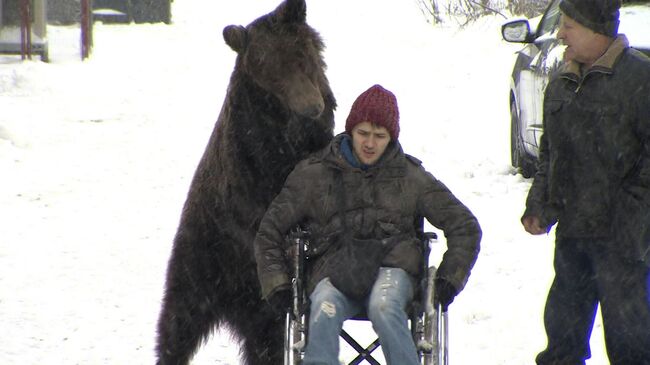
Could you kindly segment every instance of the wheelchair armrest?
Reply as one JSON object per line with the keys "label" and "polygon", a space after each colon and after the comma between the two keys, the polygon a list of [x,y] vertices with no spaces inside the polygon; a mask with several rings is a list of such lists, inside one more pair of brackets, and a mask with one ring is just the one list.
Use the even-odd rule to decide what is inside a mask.
{"label": "wheelchair armrest", "polygon": [[425,251],[426,252],[430,251],[432,247],[432,244],[437,241],[438,235],[434,232],[422,232],[421,235],[421,240],[424,247]]}
{"label": "wheelchair armrest", "polygon": [[428,240],[430,242],[432,241],[437,240],[438,237],[436,233],[434,232],[424,232],[423,235],[424,239]]}

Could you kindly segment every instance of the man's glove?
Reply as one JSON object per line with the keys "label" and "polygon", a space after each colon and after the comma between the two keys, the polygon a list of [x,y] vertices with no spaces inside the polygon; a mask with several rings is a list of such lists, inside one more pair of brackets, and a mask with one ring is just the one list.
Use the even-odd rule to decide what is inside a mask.
{"label": "man's glove", "polygon": [[453,301],[458,292],[454,286],[450,282],[443,278],[437,277],[434,283],[434,306],[441,305],[443,311],[447,311],[448,307]]}
{"label": "man's glove", "polygon": [[272,293],[267,297],[267,301],[274,312],[275,313],[280,316],[284,316],[290,309],[292,296],[291,289],[290,285],[286,284],[278,287],[274,289]]}

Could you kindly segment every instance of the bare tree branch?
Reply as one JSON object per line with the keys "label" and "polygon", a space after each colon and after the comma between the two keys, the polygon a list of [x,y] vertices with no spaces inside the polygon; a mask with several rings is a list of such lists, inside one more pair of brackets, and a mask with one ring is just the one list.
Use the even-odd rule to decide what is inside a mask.
{"label": "bare tree branch", "polygon": [[[530,18],[538,15],[542,13],[548,4],[548,0],[443,0],[442,5],[444,14],[448,15],[452,20],[457,22],[462,28],[483,16],[490,14],[495,14],[507,19],[508,17],[502,10],[507,10],[510,14],[517,15],[522,15]],[[440,12],[439,0],[415,0],[427,21],[433,24],[438,24],[443,23],[444,19]],[[626,0],[629,1],[639,1],[637,0]]]}
{"label": "bare tree branch", "polygon": [[500,15],[506,19],[508,18],[508,17],[499,11],[492,8],[482,3],[479,3],[474,0],[467,0],[471,3],[475,5],[477,5],[487,11],[490,12]]}

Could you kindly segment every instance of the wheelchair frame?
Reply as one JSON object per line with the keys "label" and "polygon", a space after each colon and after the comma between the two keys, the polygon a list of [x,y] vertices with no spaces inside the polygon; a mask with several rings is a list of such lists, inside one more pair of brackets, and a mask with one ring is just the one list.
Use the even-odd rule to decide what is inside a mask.
{"label": "wheelchair frame", "polygon": [[[434,280],[436,273],[436,267],[428,265],[428,258],[432,243],[437,240],[437,235],[432,232],[423,232],[419,229],[419,234],[424,250],[423,268],[425,273],[420,281],[420,289],[413,303],[410,313],[410,327],[421,365],[448,365],[449,360],[448,351],[449,346],[448,337],[448,311],[442,311],[440,305],[434,307]],[[307,340],[309,302],[305,289],[305,269],[306,251],[308,244],[308,232],[297,228],[289,234],[291,256],[293,269],[292,288],[292,305],[285,318],[284,349],[284,365],[301,365]],[[381,346],[377,337],[370,345],[364,348],[343,329],[340,335],[359,354],[348,365],[360,364],[364,360],[373,365],[381,365],[372,355],[372,352]],[[352,320],[367,320],[367,318],[356,318]]]}

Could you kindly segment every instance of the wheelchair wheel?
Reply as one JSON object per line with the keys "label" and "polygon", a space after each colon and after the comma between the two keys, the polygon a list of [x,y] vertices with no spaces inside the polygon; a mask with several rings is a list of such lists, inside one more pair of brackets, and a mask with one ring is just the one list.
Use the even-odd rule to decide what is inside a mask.
{"label": "wheelchair wheel", "polygon": [[306,343],[305,334],[305,316],[303,315],[296,319],[292,318],[291,314],[287,313],[285,320],[284,349],[284,365],[300,365],[304,355],[304,348]]}
{"label": "wheelchair wheel", "polygon": [[307,300],[303,284],[305,276],[305,263],[307,238],[308,234],[299,228],[290,233],[288,238],[289,244],[292,249],[287,257],[292,257],[293,268],[292,291],[292,305],[290,310],[285,317],[284,350],[284,365],[298,365],[302,363],[306,342],[307,320],[307,316],[305,312],[305,307]]}
{"label": "wheelchair wheel", "polygon": [[420,316],[418,325],[421,329],[415,338],[422,365],[448,365],[448,321],[447,312],[442,312],[440,306],[434,306],[434,282],[436,271],[436,267],[428,267],[427,284],[424,300],[423,311]]}

